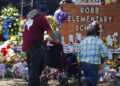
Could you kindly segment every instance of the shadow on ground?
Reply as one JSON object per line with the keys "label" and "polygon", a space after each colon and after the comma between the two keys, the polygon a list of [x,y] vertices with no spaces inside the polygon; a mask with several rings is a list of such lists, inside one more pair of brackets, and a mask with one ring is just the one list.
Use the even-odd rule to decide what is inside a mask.
{"label": "shadow on ground", "polygon": [[28,83],[24,80],[20,79],[15,79],[7,78],[5,79],[0,79],[0,86],[26,86],[27,84]]}
{"label": "shadow on ground", "polygon": [[[18,79],[12,79],[9,78],[5,79],[0,79],[0,86],[27,86],[27,81],[26,80]],[[49,80],[48,84],[50,84],[47,86],[60,86],[58,80]],[[78,81],[76,80],[74,81],[69,81],[69,86],[79,86]],[[100,86],[117,86],[115,85],[111,85],[107,83],[101,83],[97,85]]]}

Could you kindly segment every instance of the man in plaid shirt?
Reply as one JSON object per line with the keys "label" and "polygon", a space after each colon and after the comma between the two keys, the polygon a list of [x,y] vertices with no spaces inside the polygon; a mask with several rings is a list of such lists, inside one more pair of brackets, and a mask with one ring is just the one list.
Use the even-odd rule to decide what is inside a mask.
{"label": "man in plaid shirt", "polygon": [[103,58],[107,57],[107,54],[103,41],[97,38],[98,35],[99,37],[100,30],[99,25],[97,21],[94,21],[93,23],[89,25],[86,31],[87,31],[87,38],[83,40],[80,44],[80,50],[79,54],[80,58],[80,66],[82,71],[84,71],[85,75],[85,79],[87,82],[87,86],[97,86],[98,70],[98,65],[101,64],[101,58]]}

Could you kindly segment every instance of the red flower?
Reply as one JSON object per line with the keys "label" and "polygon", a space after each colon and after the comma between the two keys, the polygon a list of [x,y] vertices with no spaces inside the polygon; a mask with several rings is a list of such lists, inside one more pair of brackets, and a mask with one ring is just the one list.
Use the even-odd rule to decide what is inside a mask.
{"label": "red flower", "polygon": [[102,2],[101,5],[105,5],[105,2]]}
{"label": "red flower", "polygon": [[24,20],[26,18],[22,15],[18,16]]}
{"label": "red flower", "polygon": [[6,56],[4,62],[7,63],[7,61]]}
{"label": "red flower", "polygon": [[1,51],[2,52],[7,48],[2,48]]}
{"label": "red flower", "polygon": [[7,48],[8,49],[11,47],[8,43]]}
{"label": "red flower", "polygon": [[4,56],[6,56],[8,52],[6,48],[2,48],[2,50],[1,51]]}
{"label": "red flower", "polygon": [[77,40],[77,43],[80,43],[80,40]]}

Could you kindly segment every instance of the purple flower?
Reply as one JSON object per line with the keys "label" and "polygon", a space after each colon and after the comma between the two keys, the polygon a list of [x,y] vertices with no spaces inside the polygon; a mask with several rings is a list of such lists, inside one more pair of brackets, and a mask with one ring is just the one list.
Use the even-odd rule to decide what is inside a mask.
{"label": "purple flower", "polygon": [[56,21],[57,19],[57,24],[63,24],[65,19],[66,19],[66,14],[67,16],[66,12],[64,12],[60,9],[56,11],[55,15]]}

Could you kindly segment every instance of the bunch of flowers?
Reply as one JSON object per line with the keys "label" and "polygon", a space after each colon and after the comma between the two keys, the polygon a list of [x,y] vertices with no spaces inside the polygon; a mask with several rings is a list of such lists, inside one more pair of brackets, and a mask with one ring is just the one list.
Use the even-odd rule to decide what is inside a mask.
{"label": "bunch of flowers", "polygon": [[[17,16],[19,16],[18,11],[18,9],[11,4],[10,4],[7,6],[2,8],[1,12],[0,21],[0,25],[3,25],[5,21],[5,18],[6,20],[8,16],[12,21],[12,25],[11,23],[8,27],[8,35],[17,35],[18,33],[19,22],[20,18]],[[3,31],[4,33],[4,28]]]}
{"label": "bunch of flowers", "polygon": [[[57,21],[56,20],[53,16],[49,15],[50,16],[46,16],[47,20],[48,20],[49,24],[53,31],[56,30],[57,25]],[[44,36],[44,40],[49,40],[50,38],[50,37],[46,31],[45,30]]]}
{"label": "bunch of flowers", "polygon": [[[21,38],[17,36],[12,36],[10,40],[7,40],[4,44],[0,45],[0,56],[1,56],[0,60],[1,62],[4,61],[7,63],[8,62],[13,62],[24,61],[25,60],[24,56],[25,58],[23,51],[22,53],[21,47],[22,41],[21,43]],[[19,46],[20,49],[18,49]]]}
{"label": "bunch of flowers", "polygon": [[115,62],[113,60],[105,59],[106,64],[112,68],[116,67],[115,66]]}
{"label": "bunch of flowers", "polygon": [[103,40],[105,46],[113,49],[117,49],[120,48],[118,41],[117,37],[118,39],[118,33],[117,32],[115,33],[111,36],[112,35],[109,35],[104,39]]}
{"label": "bunch of flowers", "polygon": [[46,16],[48,21],[50,25],[53,30],[56,30],[57,21],[56,20],[54,17],[49,15],[50,16]]}

